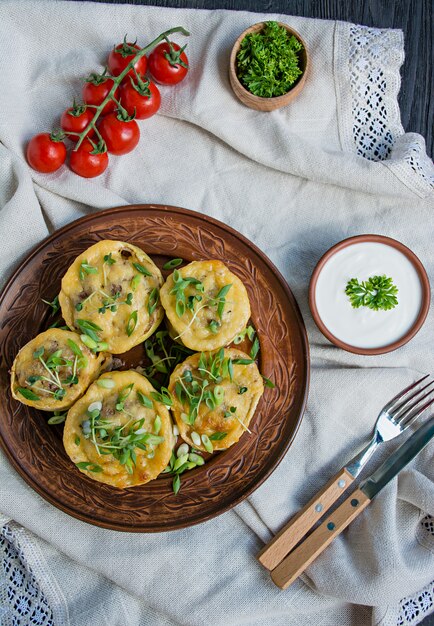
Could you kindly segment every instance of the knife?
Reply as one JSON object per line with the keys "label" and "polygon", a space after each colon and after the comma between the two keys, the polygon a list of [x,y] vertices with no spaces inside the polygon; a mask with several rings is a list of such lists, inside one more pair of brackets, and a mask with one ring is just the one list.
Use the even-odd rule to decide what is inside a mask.
{"label": "knife", "polygon": [[371,476],[361,483],[359,487],[279,564],[271,572],[272,579],[277,586],[283,589],[287,588],[323,551],[331,542],[338,535],[350,524],[382,489],[386,485],[425,447],[434,436],[434,416],[428,420],[395,451],[389,457]]}

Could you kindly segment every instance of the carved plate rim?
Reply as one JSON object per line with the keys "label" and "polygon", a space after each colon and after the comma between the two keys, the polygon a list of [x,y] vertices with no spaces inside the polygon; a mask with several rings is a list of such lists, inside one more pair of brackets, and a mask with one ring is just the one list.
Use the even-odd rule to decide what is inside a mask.
{"label": "carved plate rim", "polygon": [[[243,250],[247,250],[263,264],[274,277],[286,298],[285,304],[290,306],[295,322],[294,329],[299,346],[299,365],[302,377],[299,382],[295,408],[292,412],[293,428],[290,435],[280,446],[278,452],[258,477],[244,488],[240,487],[230,497],[226,496],[219,503],[219,490],[216,491],[216,501],[206,509],[189,517],[185,515],[179,520],[179,512],[175,509],[171,518],[159,525],[153,525],[144,515],[140,523],[120,521],[104,516],[104,511],[99,511],[97,515],[90,515],[71,505],[69,501],[65,502],[65,493],[42,485],[38,477],[38,472],[26,466],[20,459],[19,451],[8,443],[5,437],[5,425],[7,421],[4,415],[5,409],[3,405],[0,411],[0,445],[12,465],[29,486],[50,503],[64,512],[82,521],[108,529],[129,532],[160,532],[180,529],[204,522],[230,509],[241,502],[260,486],[279,465],[295,438],[303,416],[307,400],[309,384],[310,367],[308,338],[302,316],[297,303],[284,277],[267,256],[254,244],[236,230],[215,218],[184,208],[166,205],[152,204],[136,204],[115,207],[91,213],[69,223],[46,238],[34,247],[18,265],[5,285],[0,295],[0,333],[5,325],[3,303],[15,286],[20,276],[38,256],[49,250],[50,246],[61,240],[69,233],[81,228],[85,224],[90,226],[97,222],[110,224],[115,215],[136,211],[146,213],[156,212],[173,217],[178,216],[196,221],[205,226],[216,229],[239,241]],[[218,473],[220,454],[203,466],[210,475],[215,469]],[[232,463],[238,462],[237,455],[233,455],[243,438],[229,450],[234,457]],[[9,386],[5,390],[4,375],[0,381],[1,388],[8,393]],[[282,417],[282,428],[289,418],[289,414]],[[93,486],[96,482],[86,478]],[[189,483],[188,489],[194,482],[194,478]],[[192,474],[202,469],[198,467]]]}

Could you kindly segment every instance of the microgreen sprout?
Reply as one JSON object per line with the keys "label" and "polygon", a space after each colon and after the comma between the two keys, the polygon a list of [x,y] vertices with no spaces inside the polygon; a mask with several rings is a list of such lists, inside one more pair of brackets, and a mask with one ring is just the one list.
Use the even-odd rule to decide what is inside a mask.
{"label": "microgreen sprout", "polygon": [[98,273],[98,268],[90,265],[87,261],[88,260],[83,260],[81,264],[80,263],[79,274],[80,281],[84,281],[86,276],[87,275],[94,274]]}
{"label": "microgreen sprout", "polygon": [[51,307],[52,311],[51,313],[51,317],[52,317],[59,311],[60,307],[58,296],[56,295],[54,299],[51,302],[44,299],[41,299],[44,303]]}
{"label": "microgreen sprout", "polygon": [[[26,399],[36,401],[41,399],[38,394],[45,394],[53,396],[53,400],[61,400],[66,394],[66,387],[77,384],[78,380],[77,372],[82,368],[87,366],[88,361],[79,347],[74,341],[68,339],[67,343],[73,354],[73,358],[66,358],[63,354],[63,350],[59,349],[46,356],[44,346],[41,346],[33,352],[33,358],[39,362],[45,371],[44,375],[30,375],[25,382],[33,389],[19,387],[18,390]],[[61,379],[61,375],[66,377]]]}
{"label": "microgreen sprout", "polygon": [[[145,451],[150,459],[154,454],[154,448],[164,441],[164,437],[159,436],[160,426],[156,417],[153,426],[153,432],[147,432],[144,427],[144,418],[135,420],[132,416],[125,424],[114,426],[110,420],[101,418],[101,411],[98,407],[92,410],[94,403],[88,407],[85,418],[81,424],[83,436],[92,441],[99,455],[112,454],[125,468],[128,473],[132,475],[137,459],[136,448]],[[123,388],[118,395],[116,406],[116,410],[123,411],[125,401],[132,391],[134,384],[130,384]]]}
{"label": "microgreen sprout", "polygon": [[250,325],[249,326],[239,333],[234,337],[233,342],[236,345],[240,344],[241,342],[245,340],[246,336],[247,336],[250,341],[253,341],[256,333],[254,328]]}

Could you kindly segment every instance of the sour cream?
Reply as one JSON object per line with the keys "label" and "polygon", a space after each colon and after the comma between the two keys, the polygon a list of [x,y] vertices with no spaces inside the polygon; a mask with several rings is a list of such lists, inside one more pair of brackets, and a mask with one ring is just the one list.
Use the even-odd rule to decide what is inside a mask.
{"label": "sour cream", "polygon": [[[370,349],[385,347],[402,338],[415,324],[422,306],[422,284],[414,265],[403,253],[390,245],[374,242],[362,242],[349,245],[338,251],[329,258],[319,273],[315,290],[315,297],[318,314],[326,328],[339,340],[357,348]],[[398,305],[390,310],[372,310],[365,306],[356,309],[352,307],[349,297],[344,292],[349,279],[356,278],[360,281],[365,281],[374,275],[384,275],[391,277],[398,290]]]}

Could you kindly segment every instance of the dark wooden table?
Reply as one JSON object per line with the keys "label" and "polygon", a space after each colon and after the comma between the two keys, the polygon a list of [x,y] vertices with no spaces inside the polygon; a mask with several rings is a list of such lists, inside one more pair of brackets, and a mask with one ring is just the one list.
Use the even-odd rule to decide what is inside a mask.
{"label": "dark wooden table", "polygon": [[184,8],[245,10],[266,13],[280,13],[325,19],[340,20],[381,28],[398,28],[403,30],[405,45],[405,61],[401,70],[402,82],[399,98],[402,122],[404,130],[420,133],[426,139],[428,155],[433,156],[434,95],[433,90],[434,79],[433,46],[433,0],[93,0],[123,4],[137,4]]}

